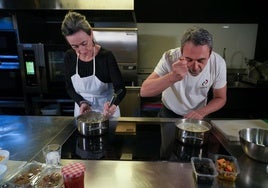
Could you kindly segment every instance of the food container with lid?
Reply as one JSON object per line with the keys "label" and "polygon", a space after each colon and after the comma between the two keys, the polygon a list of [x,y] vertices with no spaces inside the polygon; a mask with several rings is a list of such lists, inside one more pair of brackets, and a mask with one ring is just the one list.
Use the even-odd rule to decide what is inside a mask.
{"label": "food container with lid", "polygon": [[216,171],[217,169],[219,176],[218,174],[218,179],[231,181],[235,181],[237,177],[237,176],[240,172],[240,169],[236,158],[232,156],[217,154],[215,156],[215,161]]}
{"label": "food container with lid", "polygon": [[63,185],[63,178],[61,172],[61,167],[49,166],[47,166],[40,174],[34,184],[34,187],[39,188],[45,188],[43,187],[50,188],[61,188]]}
{"label": "food container with lid", "polygon": [[6,164],[9,159],[10,154],[8,150],[1,150],[0,148],[0,164]]}
{"label": "food container with lid", "polygon": [[3,164],[0,164],[0,182],[5,175],[7,170],[7,166]]}
{"label": "food container with lid", "polygon": [[217,178],[218,173],[212,160],[213,159],[208,158],[192,157],[191,158],[191,162],[192,166],[196,181],[199,184],[213,184],[216,176]]}
{"label": "food container with lid", "polygon": [[10,185],[11,183],[12,187],[32,187],[36,179],[43,169],[44,169],[45,165],[45,164],[34,161],[28,163],[19,170],[15,175],[10,178],[9,183]]}
{"label": "food container with lid", "polygon": [[85,164],[78,162],[74,162],[76,163],[72,163],[65,166],[63,166],[61,170],[64,181],[64,187],[67,188],[74,188],[72,187],[79,188],[84,188],[84,180]]}

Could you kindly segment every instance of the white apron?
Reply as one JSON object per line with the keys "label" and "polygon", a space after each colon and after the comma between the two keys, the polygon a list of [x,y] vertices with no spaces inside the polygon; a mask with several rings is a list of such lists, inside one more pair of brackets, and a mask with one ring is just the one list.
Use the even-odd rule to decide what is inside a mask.
{"label": "white apron", "polygon": [[[82,96],[83,98],[91,103],[91,110],[103,113],[104,103],[110,100],[113,94],[113,89],[112,84],[105,83],[99,80],[95,75],[95,49],[94,47],[93,66],[93,74],[90,76],[82,78],[80,76],[78,73],[78,57],[77,55],[76,68],[76,74],[75,74],[71,77],[72,83],[76,92]],[[79,105],[75,102],[74,115],[76,118],[79,114]],[[119,117],[120,115],[120,111],[119,106],[117,106],[116,111],[112,117]]]}

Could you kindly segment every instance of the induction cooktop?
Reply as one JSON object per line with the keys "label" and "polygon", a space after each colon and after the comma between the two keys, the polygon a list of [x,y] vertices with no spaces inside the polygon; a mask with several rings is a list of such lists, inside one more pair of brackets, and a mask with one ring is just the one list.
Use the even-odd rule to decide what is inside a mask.
{"label": "induction cooktop", "polygon": [[201,146],[187,145],[180,142],[176,137],[175,131],[176,127],[174,123],[159,123],[151,122],[153,123],[131,122],[135,124],[135,131],[118,132],[116,128],[117,126],[116,121],[114,125],[110,123],[109,131],[102,135],[96,136],[84,136],[80,134],[78,130],[75,130],[62,146],[61,158],[66,159],[100,160],[122,160],[145,161],[167,161],[190,162],[190,158],[194,156],[205,157],[209,157],[209,156],[217,153],[229,155],[229,154],[224,148],[214,135],[211,132],[207,142]]}

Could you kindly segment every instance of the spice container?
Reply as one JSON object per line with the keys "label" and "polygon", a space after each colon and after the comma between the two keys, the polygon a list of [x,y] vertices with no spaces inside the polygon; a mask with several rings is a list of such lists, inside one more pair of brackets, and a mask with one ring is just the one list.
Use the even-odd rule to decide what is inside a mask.
{"label": "spice container", "polygon": [[74,188],[72,187],[79,188],[84,188],[84,178],[85,166],[83,163],[75,162],[77,163],[72,163],[62,167],[62,176],[63,174],[64,184],[65,188]]}

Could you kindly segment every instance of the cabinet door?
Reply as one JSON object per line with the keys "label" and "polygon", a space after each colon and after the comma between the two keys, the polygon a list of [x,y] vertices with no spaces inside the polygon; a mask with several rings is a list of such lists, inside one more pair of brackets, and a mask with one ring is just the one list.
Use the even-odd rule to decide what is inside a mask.
{"label": "cabinet door", "polygon": [[140,88],[138,87],[126,87],[127,91],[125,98],[122,101],[119,106],[120,107],[121,117],[136,117],[140,116],[140,94],[139,96]]}

